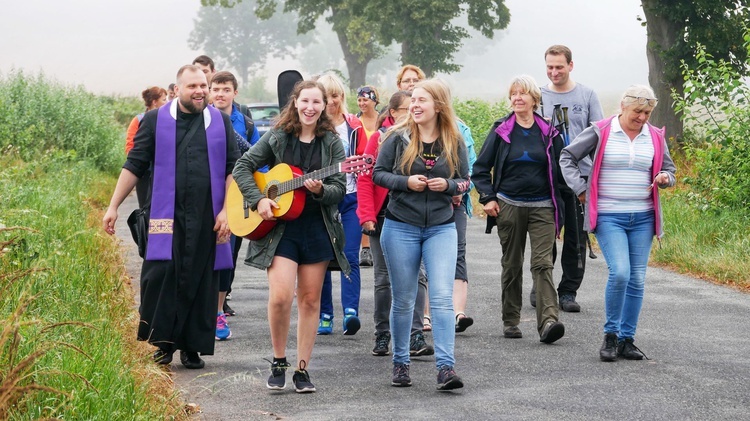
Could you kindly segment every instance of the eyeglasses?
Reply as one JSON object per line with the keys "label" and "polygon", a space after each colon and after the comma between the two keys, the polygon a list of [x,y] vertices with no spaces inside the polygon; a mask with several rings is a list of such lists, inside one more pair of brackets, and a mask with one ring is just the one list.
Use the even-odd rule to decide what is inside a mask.
{"label": "eyeglasses", "polygon": [[415,78],[411,78],[409,79],[403,79],[402,78],[401,83],[406,83],[408,84],[413,83],[417,83],[421,81],[421,79]]}
{"label": "eyeglasses", "polygon": [[407,107],[399,107],[394,110],[400,111],[404,111],[410,109]]}
{"label": "eyeglasses", "polygon": [[648,104],[648,106],[653,107],[655,107],[658,102],[658,99],[654,98],[638,97],[637,96],[625,95],[626,98],[631,98],[635,99],[635,102],[640,105],[644,105]]}

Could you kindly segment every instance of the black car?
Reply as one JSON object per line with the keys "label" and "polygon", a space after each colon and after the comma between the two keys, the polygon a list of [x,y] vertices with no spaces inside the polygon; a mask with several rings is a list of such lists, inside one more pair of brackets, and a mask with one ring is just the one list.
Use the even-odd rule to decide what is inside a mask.
{"label": "black car", "polygon": [[269,130],[272,128],[279,114],[279,108],[277,103],[254,103],[252,104],[248,104],[252,117],[254,123],[261,137]]}

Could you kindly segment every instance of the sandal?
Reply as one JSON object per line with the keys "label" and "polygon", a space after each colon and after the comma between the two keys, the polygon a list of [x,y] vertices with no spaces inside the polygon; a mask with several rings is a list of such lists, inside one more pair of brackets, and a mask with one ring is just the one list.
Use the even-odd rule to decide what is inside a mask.
{"label": "sandal", "polygon": [[463,312],[460,312],[456,314],[455,332],[463,332],[474,323],[473,318],[469,317]]}
{"label": "sandal", "polygon": [[423,319],[423,331],[432,331],[431,317],[429,315],[425,315]]}

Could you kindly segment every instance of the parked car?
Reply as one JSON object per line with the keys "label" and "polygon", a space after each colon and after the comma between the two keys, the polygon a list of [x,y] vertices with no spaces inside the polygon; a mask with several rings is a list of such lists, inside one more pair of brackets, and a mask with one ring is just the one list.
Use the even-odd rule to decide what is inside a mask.
{"label": "parked car", "polygon": [[274,123],[280,112],[278,104],[274,103],[254,103],[252,104],[248,104],[252,117],[254,123],[261,137],[269,130],[273,127]]}

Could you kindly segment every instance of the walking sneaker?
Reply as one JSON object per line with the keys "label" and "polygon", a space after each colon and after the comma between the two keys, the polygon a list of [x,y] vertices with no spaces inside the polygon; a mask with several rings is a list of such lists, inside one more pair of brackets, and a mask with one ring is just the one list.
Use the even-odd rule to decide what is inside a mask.
{"label": "walking sneaker", "polygon": [[423,332],[416,332],[411,334],[410,341],[410,356],[425,356],[434,354],[434,348],[426,343]]}
{"label": "walking sneaker", "polygon": [[629,360],[641,360],[644,358],[649,359],[638,347],[634,345],[634,338],[626,338],[619,341],[617,345],[617,355]]}
{"label": "walking sneaker", "polygon": [[361,324],[357,314],[356,310],[352,308],[346,308],[344,312],[343,331],[343,335],[353,335],[357,333],[360,328]]}
{"label": "walking sneaker", "polygon": [[409,374],[409,365],[400,363],[394,363],[393,367],[392,376],[392,380],[391,385],[397,387],[408,387],[412,385],[412,383]]}
{"label": "walking sneaker", "polygon": [[372,351],[372,355],[377,356],[387,356],[389,353],[389,346],[391,338],[390,332],[386,331],[376,333],[375,346]]}
{"label": "walking sneaker", "polygon": [[545,325],[540,336],[540,342],[550,344],[554,342],[563,337],[565,332],[565,328],[563,323],[559,321],[554,321],[550,320]]}
{"label": "walking sneaker", "polygon": [[271,375],[268,379],[267,384],[267,388],[273,390],[283,390],[286,384],[285,375],[286,371],[291,365],[285,361],[273,361],[271,367]]}
{"label": "walking sneaker", "polygon": [[612,333],[606,333],[604,339],[602,346],[600,349],[600,361],[611,362],[615,361],[617,357],[618,339],[616,334]]}
{"label": "walking sneaker", "polygon": [[360,252],[360,254],[359,258],[360,262],[359,265],[362,267],[369,267],[373,266],[373,259],[371,249],[368,247],[363,247]]}
{"label": "walking sneaker", "polygon": [[317,331],[317,335],[328,335],[332,334],[333,328],[333,315],[322,313],[319,323],[319,326]]}
{"label": "walking sneaker", "polygon": [[305,360],[300,360],[300,368],[296,370],[293,376],[293,382],[295,386],[295,391],[298,393],[311,393],[316,391],[315,386],[311,382],[309,377],[309,373],[305,370],[306,364]]}
{"label": "walking sneaker", "polygon": [[523,336],[522,332],[519,327],[516,325],[514,326],[508,326],[504,328],[503,334],[505,338],[522,338]]}
{"label": "walking sneaker", "polygon": [[235,316],[236,314],[236,312],[230,307],[226,301],[225,301],[223,305],[223,311],[226,316]]}
{"label": "walking sneaker", "polygon": [[559,305],[562,310],[566,312],[580,312],[581,308],[579,304],[575,300],[575,296],[570,294],[566,294],[559,298]]}
{"label": "walking sneaker", "polygon": [[463,387],[463,383],[461,379],[455,372],[454,368],[450,366],[444,365],[440,367],[437,376],[437,390],[445,391],[450,390],[461,388]]}
{"label": "walking sneaker", "polygon": [[217,316],[216,327],[215,340],[222,341],[230,339],[232,335],[226,319],[226,315],[220,312]]}

